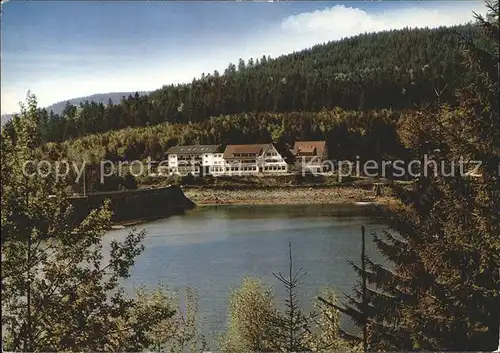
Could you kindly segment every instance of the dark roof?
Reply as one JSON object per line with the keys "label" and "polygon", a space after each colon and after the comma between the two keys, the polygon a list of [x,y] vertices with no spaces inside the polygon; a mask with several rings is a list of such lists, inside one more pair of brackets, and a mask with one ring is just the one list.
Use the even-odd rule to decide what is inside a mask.
{"label": "dark roof", "polygon": [[169,154],[196,154],[211,153],[215,153],[219,151],[220,149],[220,145],[188,145],[186,146],[173,146],[168,149],[166,153]]}
{"label": "dark roof", "polygon": [[256,154],[260,156],[270,145],[271,144],[248,144],[246,145],[227,145],[227,146],[224,152],[224,159],[237,158],[239,158],[232,155],[236,154]]}
{"label": "dark roof", "polygon": [[315,156],[316,155],[317,155],[321,156],[324,152],[326,149],[326,141],[296,141],[294,145],[294,147],[293,151],[296,156],[300,156],[302,152],[303,153],[312,153],[316,152]]}

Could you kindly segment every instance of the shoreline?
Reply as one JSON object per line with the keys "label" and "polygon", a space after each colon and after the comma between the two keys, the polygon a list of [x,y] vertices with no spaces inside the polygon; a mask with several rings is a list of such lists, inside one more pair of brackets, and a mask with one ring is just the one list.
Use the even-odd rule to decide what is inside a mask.
{"label": "shoreline", "polygon": [[[362,207],[373,206],[383,206],[391,208],[396,206],[397,202],[390,194],[388,189],[384,188],[381,196],[376,196],[374,192],[369,188],[357,186],[347,186],[301,186],[245,187],[241,188],[235,187],[183,187],[183,194],[198,207],[236,206],[295,205],[349,205]],[[167,217],[153,216],[124,221],[113,222],[112,229],[121,229],[135,226]]]}
{"label": "shoreline", "polygon": [[184,194],[198,206],[249,205],[285,205],[302,204],[306,205],[311,204],[332,204],[373,205],[385,205],[392,206],[396,204],[396,200],[384,189],[382,196],[376,196],[374,192],[370,189],[358,187],[344,187],[303,187],[249,188],[240,189],[228,188],[184,188]]}

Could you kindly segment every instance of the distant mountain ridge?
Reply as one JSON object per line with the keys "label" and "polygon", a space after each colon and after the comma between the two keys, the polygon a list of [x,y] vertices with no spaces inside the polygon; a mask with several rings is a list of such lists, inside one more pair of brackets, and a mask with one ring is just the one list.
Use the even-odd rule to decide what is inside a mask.
{"label": "distant mountain ridge", "polygon": [[[51,131],[48,140],[60,141],[86,135],[131,127],[155,125],[166,122],[188,123],[206,120],[215,116],[252,112],[269,112],[280,113],[298,111],[319,112],[326,109],[364,110],[377,109],[401,110],[438,101],[449,104],[457,104],[455,89],[465,75],[459,37],[477,40],[479,31],[471,25],[448,27],[394,30],[362,34],[349,38],[316,45],[312,47],[275,58],[270,57],[239,59],[238,63],[229,63],[224,72],[205,73],[190,83],[166,85],[140,97],[126,102],[127,109],[104,109],[87,105],[83,114],[47,120],[46,131]],[[77,106],[86,101],[106,104],[110,98],[118,104],[123,96],[136,95],[131,92],[104,93],[69,100],[70,104]],[[65,100],[45,108],[59,114],[67,104]],[[442,91],[437,97],[436,91]]]}
{"label": "distant mountain ridge", "polygon": [[[50,112],[52,110],[55,114],[60,114],[64,108],[67,102],[77,106],[82,102],[86,101],[107,104],[110,99],[115,103],[119,103],[124,96],[127,97],[130,95],[135,95],[136,91],[133,92],[121,92],[99,93],[84,97],[80,97],[62,101],[58,102],[46,107],[46,110]],[[137,91],[138,95],[145,95],[150,93],[146,91]]]}
{"label": "distant mountain ridge", "polygon": [[4,114],[2,115],[1,116],[1,125],[2,125],[8,121],[12,119],[13,114]]}
{"label": "distant mountain ridge", "polygon": [[[133,92],[118,92],[102,93],[94,94],[89,96],[74,98],[68,100],[64,100],[50,105],[45,108],[49,113],[51,110],[56,114],[60,114],[66,105],[67,102],[77,106],[82,102],[86,101],[107,104],[110,98],[114,103],[119,103],[123,97],[123,96],[127,97],[130,95],[135,95],[136,91]],[[5,114],[1,115],[1,125],[10,120],[15,113],[10,114]],[[146,91],[137,91],[138,95],[145,95],[151,93]]]}

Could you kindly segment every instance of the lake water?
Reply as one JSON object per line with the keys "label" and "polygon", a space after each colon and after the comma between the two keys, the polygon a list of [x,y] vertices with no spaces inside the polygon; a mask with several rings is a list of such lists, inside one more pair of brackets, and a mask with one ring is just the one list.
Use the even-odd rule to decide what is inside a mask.
{"label": "lake water", "polygon": [[[365,225],[367,232],[367,254],[377,261],[380,257],[371,241],[370,232],[384,229],[375,209],[368,206],[342,205],[261,205],[255,206],[235,206],[201,207],[184,214],[140,225],[136,229],[146,229],[145,250],[137,259],[130,278],[124,282],[125,288],[132,292],[133,288],[142,285],[154,288],[160,281],[174,289],[188,286],[197,290],[200,297],[200,313],[203,318],[203,330],[210,343],[215,334],[224,331],[227,314],[227,297],[231,289],[239,285],[244,276],[258,276],[275,288],[275,293],[279,299],[284,298],[284,289],[271,273],[280,271],[288,273],[288,243],[291,242],[295,269],[302,267],[307,272],[299,289],[299,296],[305,310],[312,308],[311,304],[319,290],[328,285],[333,287],[341,297],[341,293],[350,293],[357,279],[348,261],[359,263],[361,244],[361,226]],[[111,231],[106,235],[107,239],[124,237],[128,231],[124,229]],[[344,320],[345,328],[355,330],[348,321]]]}

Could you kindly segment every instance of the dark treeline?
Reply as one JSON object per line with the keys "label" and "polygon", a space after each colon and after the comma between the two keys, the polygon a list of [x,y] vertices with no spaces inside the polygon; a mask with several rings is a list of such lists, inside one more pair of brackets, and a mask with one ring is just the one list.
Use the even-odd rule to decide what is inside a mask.
{"label": "dark treeline", "polygon": [[397,112],[389,110],[349,111],[336,108],[315,113],[311,112],[265,113],[245,113],[213,117],[201,122],[188,124],[178,123],[166,123],[153,126],[130,128],[87,136],[59,143],[48,143],[43,146],[43,152],[46,157],[53,160],[64,158],[92,161],[97,163],[102,160],[144,160],[149,157],[157,161],[166,158],[165,154],[169,147],[175,145],[204,144],[257,143],[274,143],[283,154],[298,140],[326,140],[329,146],[330,158],[354,160],[359,156],[361,160],[396,157],[401,158],[406,155],[407,151],[400,137],[405,135],[408,112]]}
{"label": "dark treeline", "polygon": [[[461,81],[445,76],[447,87],[456,84],[456,101],[436,94],[438,81],[421,86],[417,75],[409,86],[426,88],[408,94],[422,106],[362,107],[307,107],[307,113],[293,106],[292,91],[277,85],[278,97],[258,86],[258,72],[268,71],[279,78],[281,71],[272,71],[271,66],[292,61],[294,54],[253,69],[243,67],[223,79],[205,78],[190,85],[162,89],[145,98],[133,97],[109,108],[88,102],[79,108],[69,106],[58,122],[64,128],[62,136],[53,128],[56,120],[37,108],[36,98],[29,95],[19,117],[1,130],[1,174],[2,310],[3,345],[10,351],[186,351],[206,351],[197,327],[198,310],[188,293],[185,301],[165,294],[162,288],[151,294],[142,289],[135,297],[128,297],[118,284],[129,276],[136,257],[142,252],[145,233],[132,231],[121,241],[115,238],[107,247],[104,235],[111,226],[111,209],[107,206],[90,214],[80,225],[72,223],[69,190],[73,179],[58,180],[53,173],[36,173],[34,162],[40,160],[40,152],[53,159],[90,160],[105,158],[133,159],[162,156],[170,144],[271,142],[284,146],[299,138],[328,140],[334,158],[367,157],[412,153],[423,161],[427,154],[442,167],[440,172],[421,173],[411,186],[393,184],[396,207],[379,208],[388,230],[371,236],[384,261],[377,262],[363,251],[358,261],[351,262],[361,282],[339,302],[332,291],[322,294],[316,318],[301,311],[295,290],[300,271],[293,273],[290,249],[289,276],[276,275],[289,291],[283,311],[276,308],[273,292],[258,281],[246,280],[229,297],[227,330],[220,337],[219,352],[343,351],[350,352],[441,351],[498,351],[500,332],[500,194],[499,43],[499,0],[487,4],[487,18],[476,16],[477,27],[489,51],[477,41],[463,41],[461,65],[452,75]],[[362,57],[347,57],[354,65],[383,57],[390,69],[390,51],[399,54],[399,63],[417,64],[418,48],[425,46],[431,52],[453,54],[443,42],[432,40],[434,33],[448,33],[447,29],[387,33],[373,36],[398,37],[407,44],[390,48],[374,47]],[[359,338],[340,329],[339,311],[348,315],[364,334]],[[341,97],[331,96],[328,91],[306,97],[313,101],[322,97],[348,103],[355,86],[346,85]],[[228,109],[239,98],[242,112],[221,114],[201,110],[216,107],[215,102],[224,102],[218,109]],[[482,163],[473,175],[463,173],[455,162],[460,159]],[[232,91],[202,89],[208,82],[242,84]],[[375,91],[384,104],[399,96],[385,96],[384,85],[371,87],[366,79],[363,86]],[[246,103],[250,96],[267,111],[252,111]],[[154,120],[148,106],[166,109]],[[398,51],[402,48],[417,50],[409,54]],[[293,76],[292,65],[282,69]],[[445,67],[456,61],[438,61]],[[350,41],[361,41],[371,36],[361,36]],[[47,172],[51,163],[46,164],[40,171]],[[309,52],[321,51],[328,47],[318,47]],[[432,102],[432,91],[440,102]],[[61,143],[57,140],[81,136]]]}
{"label": "dark treeline", "polygon": [[[441,171],[437,173],[421,174],[410,190],[396,185],[393,190],[400,205],[396,209],[385,212],[385,222],[389,230],[372,236],[378,250],[391,265],[377,262],[362,254],[361,265],[353,264],[362,282],[368,282],[368,288],[362,284],[346,297],[346,306],[340,309],[352,318],[365,332],[364,351],[392,352],[401,351],[500,351],[500,176],[499,53],[500,35],[499,24],[500,8],[498,0],[486,2],[487,16],[475,16],[476,24],[491,50],[466,39],[463,43],[463,67],[472,73],[455,92],[460,105],[454,107],[442,106],[438,109],[421,109],[413,121],[408,123],[406,129],[414,133],[404,136],[418,153],[432,155]],[[475,177],[462,174],[458,165],[453,162],[461,158],[471,161],[482,161]]]}
{"label": "dark treeline", "polygon": [[213,116],[251,112],[278,112],[301,111],[316,112],[337,107],[350,110],[385,109],[399,110],[434,102],[456,104],[456,99],[453,93],[463,72],[459,47],[459,35],[476,37],[476,32],[470,25],[449,28],[429,29],[408,29],[360,35],[352,38],[321,45],[274,59],[264,57],[257,59],[241,60],[236,64],[230,64],[223,73],[217,72],[206,74],[188,84],[166,86],[148,95],[130,95],[119,102],[98,103],[85,101],[77,106],[68,103],[61,114],[41,110],[43,136],[46,141],[61,141],[85,135],[130,127],[148,126],[166,122],[186,123],[203,121]]}

